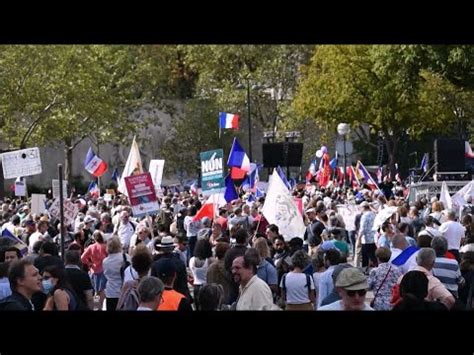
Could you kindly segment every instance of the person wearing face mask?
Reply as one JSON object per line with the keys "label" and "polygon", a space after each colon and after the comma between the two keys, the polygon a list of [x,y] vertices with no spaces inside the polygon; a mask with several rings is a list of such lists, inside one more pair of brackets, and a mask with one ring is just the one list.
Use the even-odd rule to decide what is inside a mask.
{"label": "person wearing face mask", "polygon": [[70,311],[79,310],[77,296],[72,287],[67,279],[67,275],[64,269],[56,266],[49,266],[44,269],[42,283],[43,291],[47,296],[46,304],[43,309],[44,311],[55,310]]}

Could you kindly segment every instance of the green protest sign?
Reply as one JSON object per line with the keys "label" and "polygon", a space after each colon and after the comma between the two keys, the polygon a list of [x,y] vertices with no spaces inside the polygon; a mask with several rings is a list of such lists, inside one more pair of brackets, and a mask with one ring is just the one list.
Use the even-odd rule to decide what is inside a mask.
{"label": "green protest sign", "polygon": [[224,183],[223,174],[224,170],[223,163],[223,149],[218,149],[216,150],[208,151],[200,153],[201,163],[201,183],[202,191],[203,195],[210,195],[216,193],[222,192],[224,189]]}

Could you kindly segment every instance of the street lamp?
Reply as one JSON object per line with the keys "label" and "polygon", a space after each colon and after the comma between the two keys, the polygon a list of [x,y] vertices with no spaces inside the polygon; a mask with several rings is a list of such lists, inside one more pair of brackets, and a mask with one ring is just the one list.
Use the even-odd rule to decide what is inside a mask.
{"label": "street lamp", "polygon": [[258,90],[263,88],[262,86],[253,84],[255,85],[250,86],[250,78],[248,77],[244,80],[246,80],[246,85],[239,84],[236,89],[246,89],[247,91],[247,108],[248,128],[249,150],[249,158],[251,162],[253,161],[252,146],[251,129],[252,131],[251,120],[251,95],[250,97],[251,90]]}
{"label": "street lamp", "polygon": [[343,152],[344,176],[344,187],[347,187],[348,183],[347,185],[348,180],[346,178],[347,171],[345,170],[347,169],[346,162],[346,135],[350,133],[350,125],[347,123],[342,123],[338,124],[337,129],[338,134],[342,136],[343,140]]}

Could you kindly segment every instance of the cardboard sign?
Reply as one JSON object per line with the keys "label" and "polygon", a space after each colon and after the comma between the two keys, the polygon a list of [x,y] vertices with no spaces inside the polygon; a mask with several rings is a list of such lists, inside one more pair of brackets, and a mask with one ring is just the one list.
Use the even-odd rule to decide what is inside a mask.
{"label": "cardboard sign", "polygon": [[35,147],[35,148],[24,149],[11,152],[3,153],[2,156],[2,162],[4,178],[7,179],[22,177],[40,174],[42,173],[42,169],[40,157],[40,153],[39,148]]}
{"label": "cardboard sign", "polygon": [[[74,221],[79,211],[77,205],[72,202],[68,200],[64,200],[63,202],[64,214],[64,224],[67,225],[71,225]],[[60,219],[60,207],[59,198],[55,199],[53,203],[49,209],[49,213],[51,217],[53,217],[57,219]]]}
{"label": "cardboard sign", "polygon": [[125,177],[125,183],[127,190],[130,203],[132,207],[133,216],[137,217],[144,216],[148,214],[156,214],[159,210],[158,202],[150,172],[142,174]]}
{"label": "cardboard sign", "polygon": [[[52,190],[53,198],[59,198],[60,195],[59,190],[59,179],[53,179],[52,182]],[[67,196],[67,181],[65,180],[63,180],[63,196]]]}
{"label": "cardboard sign", "polygon": [[39,214],[44,213],[47,211],[46,207],[46,203],[47,199],[45,194],[32,194],[31,197],[31,212],[34,214]]}
{"label": "cardboard sign", "polygon": [[22,178],[18,178],[15,182],[15,196],[22,196],[20,197],[26,196],[26,181]]}

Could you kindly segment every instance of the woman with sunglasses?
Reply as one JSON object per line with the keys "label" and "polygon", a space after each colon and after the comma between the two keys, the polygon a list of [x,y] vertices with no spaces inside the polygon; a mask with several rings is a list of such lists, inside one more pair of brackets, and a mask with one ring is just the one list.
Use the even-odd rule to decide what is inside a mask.
{"label": "woman with sunglasses", "polygon": [[67,275],[64,269],[58,266],[49,266],[44,269],[42,279],[43,290],[47,295],[47,299],[44,309],[45,311],[52,310],[73,311],[78,309],[77,297],[67,278]]}

